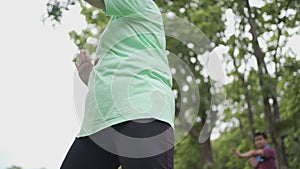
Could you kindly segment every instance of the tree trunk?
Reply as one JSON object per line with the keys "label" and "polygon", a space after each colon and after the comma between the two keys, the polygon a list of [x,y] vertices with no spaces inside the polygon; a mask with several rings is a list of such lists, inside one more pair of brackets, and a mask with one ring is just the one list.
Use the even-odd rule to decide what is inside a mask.
{"label": "tree trunk", "polygon": [[279,138],[276,138],[275,147],[276,154],[277,158],[277,163],[278,169],[288,169],[288,165],[287,161],[288,161],[286,157],[285,153],[281,153],[286,151],[285,150],[283,139]]}
{"label": "tree trunk", "polygon": [[[200,165],[198,166],[202,166],[202,169],[212,169],[213,167],[213,153],[212,149],[211,142],[210,138],[204,142],[200,144],[200,146],[199,153],[202,154],[200,161],[199,159]],[[198,140],[199,138],[199,132],[193,127],[189,132],[190,136],[192,136],[192,138]]]}
{"label": "tree trunk", "polygon": [[[279,169],[288,169],[288,163],[286,158],[284,145],[283,143],[284,141],[282,137],[276,136],[275,132],[273,128],[273,127],[275,123],[280,121],[280,113],[278,105],[277,98],[273,97],[277,95],[275,89],[274,93],[266,93],[263,91],[261,92],[263,98],[264,108],[266,116],[267,127],[269,131],[273,144],[274,143],[276,154],[277,152],[277,165]],[[264,60],[264,54],[261,49],[258,42],[258,37],[257,30],[254,19],[253,20],[252,14],[252,10],[251,8],[248,0],[245,0],[247,9],[248,9],[248,21],[251,27],[250,32],[252,34],[253,38],[253,42],[254,54],[256,58],[258,66],[259,72],[258,76],[259,76],[260,85],[262,90],[266,89],[266,84],[265,86],[263,76],[264,74],[268,75],[268,71],[266,67],[266,64]],[[271,106],[268,99],[272,98],[274,102],[273,105],[273,109],[274,113],[273,114]],[[276,86],[276,84],[272,84],[272,86]]]}
{"label": "tree trunk", "polygon": [[249,124],[249,128],[251,132],[251,138],[250,138],[252,141],[252,136],[253,138],[255,132],[254,127],[254,119],[253,115],[252,106],[250,99],[249,91],[246,84],[244,74],[238,72],[238,66],[236,62],[236,60],[232,55],[233,63],[236,73],[240,74],[238,76],[238,77],[241,83],[242,88],[245,95],[245,98],[247,106],[248,118]]}
{"label": "tree trunk", "polygon": [[243,124],[239,118],[238,119],[239,123],[239,127],[241,131],[242,137],[244,140],[247,136],[244,126],[243,125]]}
{"label": "tree trunk", "polygon": [[249,91],[246,85],[245,80],[243,76],[241,76],[240,81],[241,79],[243,90],[244,88],[246,103],[247,103],[248,117],[249,122],[249,126],[251,133],[251,140],[252,138],[253,137],[255,132],[254,127],[254,120],[253,116],[252,105],[250,101],[251,100],[249,95]]}
{"label": "tree trunk", "polygon": [[202,165],[203,167],[201,168],[206,169],[212,169],[213,167],[213,159],[212,148],[210,139],[208,139],[208,140],[201,144],[201,148],[200,151],[202,152],[203,156],[201,162],[202,160]]}

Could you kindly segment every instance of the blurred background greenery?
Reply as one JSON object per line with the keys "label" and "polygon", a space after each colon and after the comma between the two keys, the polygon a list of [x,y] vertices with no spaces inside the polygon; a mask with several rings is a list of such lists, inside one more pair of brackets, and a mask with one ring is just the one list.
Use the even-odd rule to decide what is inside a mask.
{"label": "blurred background greenery", "polygon": [[[180,17],[192,23],[207,36],[211,44],[206,52],[212,51],[216,48],[223,47],[226,52],[220,57],[225,68],[227,80],[226,87],[226,107],[224,112],[218,116],[218,120],[212,124],[219,132],[218,136],[203,143],[198,143],[199,134],[202,129],[207,117],[212,113],[210,105],[213,87],[209,77],[203,73],[205,68],[199,61],[194,61],[199,59],[196,53],[184,43],[167,36],[167,49],[182,58],[192,71],[199,82],[200,106],[197,121],[186,138],[175,147],[175,169],[250,169],[247,159],[235,159],[231,151],[231,147],[236,147],[241,151],[255,148],[251,139],[253,134],[258,131],[266,131],[269,136],[269,142],[276,152],[277,156],[277,165],[279,169],[300,169],[300,162],[299,145],[300,135],[299,119],[300,105],[300,56],[287,47],[288,39],[300,33],[300,2],[296,0],[261,0],[259,5],[250,4],[248,0],[187,0],[183,1],[167,0],[155,0],[162,12]],[[100,10],[92,7],[81,1],[74,0],[62,1],[52,0],[47,4],[48,16],[44,19],[51,19],[54,26],[61,21],[64,11],[69,10],[72,5],[79,3],[82,8],[81,14],[85,17],[88,27],[80,32],[72,31],[68,34],[80,50],[84,48],[93,53],[96,47],[96,41],[110,19]],[[178,113],[180,106],[180,92],[177,97],[176,112]],[[174,83],[174,90],[178,94],[180,84]],[[233,28],[232,33],[228,32],[228,27]],[[22,169],[14,166],[8,169]],[[231,16],[234,22],[228,22]]]}

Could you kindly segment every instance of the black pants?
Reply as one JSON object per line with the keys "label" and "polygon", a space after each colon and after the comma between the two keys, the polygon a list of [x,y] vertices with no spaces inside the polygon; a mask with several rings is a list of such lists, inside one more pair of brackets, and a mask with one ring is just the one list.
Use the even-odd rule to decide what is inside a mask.
{"label": "black pants", "polygon": [[174,152],[173,148],[174,140],[174,136],[173,129],[166,123],[158,120],[146,121],[140,120],[142,121],[130,121],[118,124],[111,127],[100,131],[90,136],[86,137],[76,138],[62,164],[61,169],[119,169],[117,168],[122,165],[122,169],[173,169],[173,158]]}

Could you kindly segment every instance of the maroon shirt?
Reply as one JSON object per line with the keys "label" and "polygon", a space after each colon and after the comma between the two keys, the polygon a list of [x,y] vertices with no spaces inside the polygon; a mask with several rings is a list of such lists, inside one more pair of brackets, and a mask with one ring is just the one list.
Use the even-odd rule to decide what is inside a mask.
{"label": "maroon shirt", "polygon": [[269,148],[265,148],[263,149],[264,155],[262,162],[259,162],[258,165],[257,169],[276,169],[275,156],[275,151],[273,149]]}

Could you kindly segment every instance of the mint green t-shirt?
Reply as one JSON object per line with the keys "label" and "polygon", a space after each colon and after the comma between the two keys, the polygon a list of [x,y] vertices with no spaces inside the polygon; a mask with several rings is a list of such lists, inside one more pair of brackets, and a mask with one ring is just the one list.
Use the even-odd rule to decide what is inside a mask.
{"label": "mint green t-shirt", "polygon": [[86,97],[85,112],[80,131],[78,137],[90,135],[110,126],[123,122],[131,120],[144,119],[152,118],[166,122],[174,128],[174,122],[175,108],[174,97],[171,89],[172,85],[172,78],[165,51],[166,46],[164,28],[161,14],[155,3],[151,0],[105,0],[106,11],[106,15],[111,16],[111,20],[102,34],[96,52],[96,56],[99,60],[93,69],[90,76],[88,85],[89,91]]}

